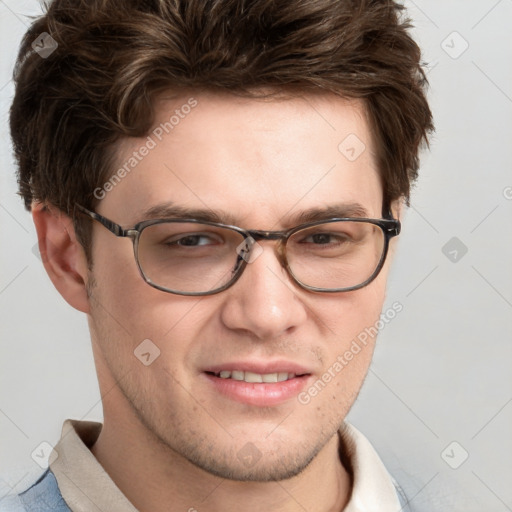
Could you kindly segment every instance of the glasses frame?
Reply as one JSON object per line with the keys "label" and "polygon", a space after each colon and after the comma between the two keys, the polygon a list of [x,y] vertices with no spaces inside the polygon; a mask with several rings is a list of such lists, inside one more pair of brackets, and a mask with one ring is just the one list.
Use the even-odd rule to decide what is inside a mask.
{"label": "glasses frame", "polygon": [[[401,234],[401,224],[399,220],[391,218],[381,219],[355,217],[339,218],[330,218],[302,224],[288,230],[269,231],[261,230],[247,230],[236,226],[191,218],[161,219],[153,219],[140,222],[127,229],[107,218],[76,203],[76,208],[82,213],[97,221],[117,237],[123,237],[132,238],[135,260],[140,274],[144,281],[151,286],[164,292],[187,296],[205,296],[217,294],[233,286],[241,276],[248,263],[246,259],[238,254],[240,263],[232,278],[222,286],[206,292],[184,292],[170,289],[159,285],[151,281],[145,274],[140,264],[138,255],[139,239],[145,228],[154,225],[166,223],[195,223],[229,229],[242,235],[249,248],[249,256],[254,242],[265,240],[275,240],[279,241],[277,248],[280,263],[294,282],[303,289],[313,292],[324,293],[337,293],[357,290],[370,284],[378,275],[382,269],[388,253],[390,239]],[[315,287],[302,283],[293,273],[288,263],[286,255],[286,245],[290,237],[297,232],[310,227],[332,222],[362,222],[374,224],[382,230],[384,235],[384,247],[378,264],[371,276],[362,283],[351,287],[327,289]]]}

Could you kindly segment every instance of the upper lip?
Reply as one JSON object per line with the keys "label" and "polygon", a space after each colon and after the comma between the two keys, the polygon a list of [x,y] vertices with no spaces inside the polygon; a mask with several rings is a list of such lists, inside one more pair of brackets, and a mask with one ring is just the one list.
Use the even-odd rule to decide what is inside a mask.
{"label": "upper lip", "polygon": [[218,373],[222,371],[244,371],[259,374],[286,373],[293,373],[297,375],[303,375],[312,373],[311,370],[306,367],[296,363],[282,360],[270,361],[256,361],[234,361],[212,365],[211,365],[204,369],[204,372],[214,373]]}

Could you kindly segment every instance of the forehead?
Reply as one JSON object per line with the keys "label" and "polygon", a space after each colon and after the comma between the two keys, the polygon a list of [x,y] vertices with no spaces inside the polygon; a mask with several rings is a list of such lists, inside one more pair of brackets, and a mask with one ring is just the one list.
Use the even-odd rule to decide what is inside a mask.
{"label": "forehead", "polygon": [[342,203],[361,204],[371,216],[380,216],[382,191],[373,153],[373,143],[362,103],[343,99],[333,95],[313,95],[266,99],[242,98],[224,94],[202,93],[160,99],[155,105],[155,123],[146,137],[125,139],[118,147],[115,173],[125,168],[122,179],[117,180],[99,206],[105,214],[115,214],[121,222],[140,221],[142,213],[160,205],[171,204],[187,208],[229,212],[230,220],[265,229],[280,219],[285,223],[287,217],[296,216],[309,209],[316,209]]}

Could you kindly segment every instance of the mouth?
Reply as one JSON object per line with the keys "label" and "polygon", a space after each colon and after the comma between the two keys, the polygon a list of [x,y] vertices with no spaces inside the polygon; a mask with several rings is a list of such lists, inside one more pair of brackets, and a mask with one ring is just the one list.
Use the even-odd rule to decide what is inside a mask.
{"label": "mouth", "polygon": [[304,388],[313,375],[304,368],[288,363],[282,363],[258,365],[249,363],[235,364],[226,365],[210,368],[203,372],[209,385],[215,393],[216,397],[220,397],[249,405],[264,407],[276,406],[296,397]]}
{"label": "mouth", "polygon": [[239,381],[243,381],[247,383],[275,383],[287,381],[297,377],[301,377],[307,374],[299,375],[294,374],[296,373],[280,372],[268,373],[262,374],[249,371],[239,370],[224,370],[215,373],[211,372],[206,372],[206,373],[222,379],[229,379]]}

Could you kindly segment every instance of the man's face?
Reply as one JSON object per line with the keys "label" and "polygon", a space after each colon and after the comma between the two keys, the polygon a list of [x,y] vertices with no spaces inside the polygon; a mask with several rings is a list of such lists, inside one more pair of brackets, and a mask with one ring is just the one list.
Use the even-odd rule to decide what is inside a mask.
{"label": "man's face", "polygon": [[[118,422],[154,440],[203,469],[226,478],[256,480],[282,479],[299,473],[337,432],[355,399],[368,368],[373,350],[372,339],[348,364],[332,367],[350,347],[352,340],[378,320],[384,298],[387,266],[368,287],[346,293],[313,293],[297,287],[280,265],[275,251],[276,241],[259,241],[262,251],[232,287],[216,295],[197,297],[163,293],[144,282],[136,268],[131,239],[118,238],[97,223],[94,227],[90,323],[102,391],[116,379],[122,393],[111,393],[104,397],[105,421]],[[217,212],[220,218],[247,229],[280,230],[295,226],[299,215],[309,210],[357,203],[371,218],[381,218],[382,189],[374,158],[370,132],[360,104],[328,95],[269,101],[200,94],[193,109],[180,109],[190,97],[158,102],[155,129],[179,110],[182,115],[169,134],[151,135],[156,146],[100,201],[96,209],[101,214],[128,228],[144,219],[143,211],[160,204]],[[269,373],[297,373],[296,377],[284,382],[260,384],[224,380],[214,375],[223,369]],[[149,339],[160,351],[160,356],[147,367],[133,354],[142,341]],[[124,141],[118,150],[117,163],[120,168],[148,139]],[[331,379],[308,401],[303,394],[330,369]],[[355,161],[351,149],[337,147],[348,137],[356,153],[367,147]]]}

